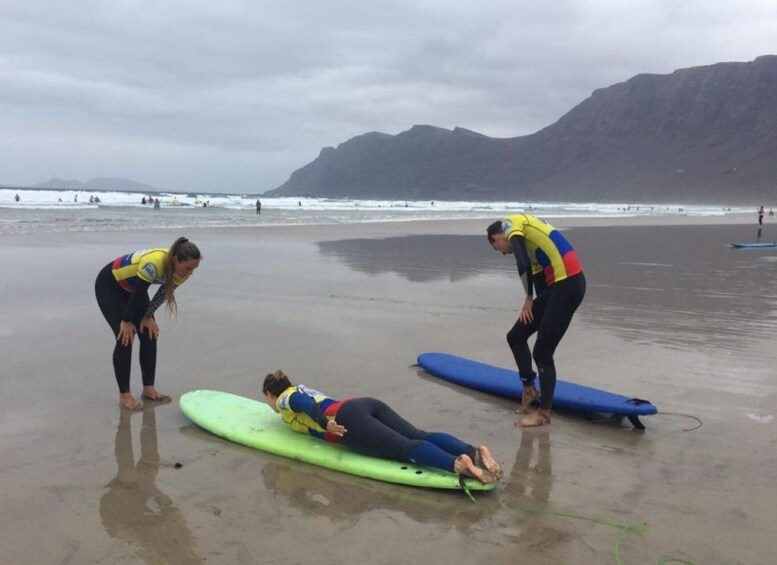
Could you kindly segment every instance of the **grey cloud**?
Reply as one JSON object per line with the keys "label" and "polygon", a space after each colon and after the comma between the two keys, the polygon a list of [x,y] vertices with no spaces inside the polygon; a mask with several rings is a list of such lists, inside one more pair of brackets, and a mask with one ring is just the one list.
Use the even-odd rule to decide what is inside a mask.
{"label": "grey cloud", "polygon": [[249,2],[151,1],[73,2],[4,2],[0,36],[0,128],[17,143],[0,145],[0,183],[31,184],[52,176],[86,179],[96,176],[120,176],[181,190],[219,185],[223,191],[265,190],[277,186],[326,147],[371,130],[395,134],[417,124],[467,128],[500,138],[531,133],[552,123],[594,91],[642,72],[667,73],[679,68],[728,60],[749,60],[768,51],[775,33],[775,8],[761,2],[589,1],[532,2],[511,0],[481,3],[442,1]]}

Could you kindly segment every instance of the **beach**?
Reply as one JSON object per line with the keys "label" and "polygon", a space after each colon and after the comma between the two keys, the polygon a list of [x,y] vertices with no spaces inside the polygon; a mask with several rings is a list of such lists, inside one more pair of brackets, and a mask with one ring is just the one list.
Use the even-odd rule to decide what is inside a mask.
{"label": "beach", "polygon": [[[438,350],[513,369],[505,335],[516,319],[523,293],[513,259],[493,252],[485,237],[486,220],[463,220],[228,228],[16,234],[0,237],[0,258],[5,270],[0,383],[4,405],[0,429],[0,542],[3,564],[258,563],[289,564],[390,563],[591,563],[765,564],[773,561],[777,545],[771,529],[777,515],[777,494],[772,476],[776,458],[777,352],[775,345],[777,254],[775,250],[733,250],[729,243],[756,241],[755,215],[698,218],[586,218],[554,220],[580,254],[588,284],[587,296],[555,355],[559,378],[653,401],[660,414],[644,418],[645,432],[610,420],[556,411],[551,426],[525,430],[515,427],[515,402],[443,383],[414,366],[418,353]],[[472,443],[486,443],[502,464],[506,475],[493,492],[476,495],[477,505],[461,493],[422,490],[340,474],[231,443],[195,427],[179,410],[176,399],[191,389],[215,389],[260,399],[262,377],[280,367],[293,379],[336,397],[379,397],[420,428],[450,432]],[[93,288],[96,273],[115,256],[138,249],[168,245],[181,234],[198,244],[205,258],[193,277],[176,292],[179,310],[176,321],[159,312],[160,338],[156,386],[174,402],[130,414],[119,409],[111,362],[112,336],[96,305]],[[769,217],[762,228],[762,241],[777,241],[777,224]],[[134,353],[132,392],[140,394],[140,374]]]}

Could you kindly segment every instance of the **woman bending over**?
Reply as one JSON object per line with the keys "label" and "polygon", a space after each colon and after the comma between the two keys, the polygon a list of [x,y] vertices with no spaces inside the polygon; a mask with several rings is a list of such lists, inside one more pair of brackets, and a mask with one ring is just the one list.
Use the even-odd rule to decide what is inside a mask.
{"label": "woman bending over", "polygon": [[[157,346],[159,328],[154,317],[154,311],[164,302],[169,313],[175,317],[177,307],[174,290],[189,278],[199,265],[201,258],[200,252],[196,245],[183,237],[176,240],[170,248],[148,249],[120,256],[109,263],[98,274],[95,284],[95,291],[98,304],[116,339],[113,354],[113,364],[120,395],[120,405],[131,410],[143,409],[142,402],[135,400],[130,391],[130,375],[133,339],[137,333],[140,343],[139,354],[143,386],[142,398],[151,401],[170,402],[170,397],[160,394],[155,388],[155,377]],[[160,285],[153,299],[149,299],[148,290],[152,284]]]}

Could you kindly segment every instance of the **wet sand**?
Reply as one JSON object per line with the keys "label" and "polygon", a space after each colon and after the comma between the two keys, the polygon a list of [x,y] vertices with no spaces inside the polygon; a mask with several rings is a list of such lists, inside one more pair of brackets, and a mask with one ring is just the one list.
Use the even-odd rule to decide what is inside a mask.
{"label": "wet sand", "polygon": [[[772,530],[777,513],[774,483],[777,389],[777,349],[775,345],[777,250],[735,251],[727,243],[756,240],[753,218],[663,220],[558,221],[581,255],[588,281],[587,297],[555,357],[561,378],[651,400],[663,414],[644,419],[645,433],[615,422],[556,412],[551,426],[525,431],[514,427],[513,402],[444,384],[412,366],[421,351],[445,351],[508,367],[513,363],[504,336],[514,321],[522,293],[512,258],[493,253],[484,238],[485,222],[433,222],[231,230],[200,230],[185,234],[201,246],[206,260],[180,292],[177,322],[162,316],[157,388],[177,398],[189,389],[210,388],[257,397],[262,376],[277,368],[336,397],[367,395],[381,398],[422,428],[449,431],[468,441],[487,443],[502,462],[507,475],[494,492],[478,496],[477,506],[460,493],[426,491],[347,476],[231,444],[192,426],[174,403],[130,415],[119,411],[111,365],[112,338],[92,295],[97,271],[119,252],[170,243],[178,234],[169,231],[11,236],[0,238],[0,260],[4,266],[4,322],[0,328],[2,412],[0,431],[0,542],[3,563],[362,563],[526,563],[617,563],[655,563],[668,558],[690,563],[755,564],[772,562],[777,546]],[[762,240],[777,241],[777,224],[765,222]],[[139,368],[133,367],[133,391],[140,393]]]}

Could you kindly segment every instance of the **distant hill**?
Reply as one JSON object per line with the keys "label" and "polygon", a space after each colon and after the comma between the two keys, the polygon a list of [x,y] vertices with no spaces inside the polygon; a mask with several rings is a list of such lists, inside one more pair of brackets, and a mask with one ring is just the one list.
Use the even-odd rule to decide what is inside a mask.
{"label": "distant hill", "polygon": [[33,186],[33,188],[58,189],[93,191],[105,190],[110,191],[135,192],[145,193],[150,192],[159,192],[164,190],[145,184],[126,179],[114,178],[96,178],[83,183],[77,180],[67,180],[55,178]]}
{"label": "distant hill", "polygon": [[767,55],[745,63],[724,63],[679,70],[667,75],[640,74],[622,83],[599,89],[553,124],[531,135],[504,139],[491,138],[459,127],[452,130],[419,125],[397,135],[373,132],[357,136],[333,148],[324,148],[315,160],[294,172],[285,184],[264,194],[271,196],[307,195],[333,197],[419,199],[471,199],[484,200],[665,202],[751,204],[771,203],[777,201],[777,56]]}

